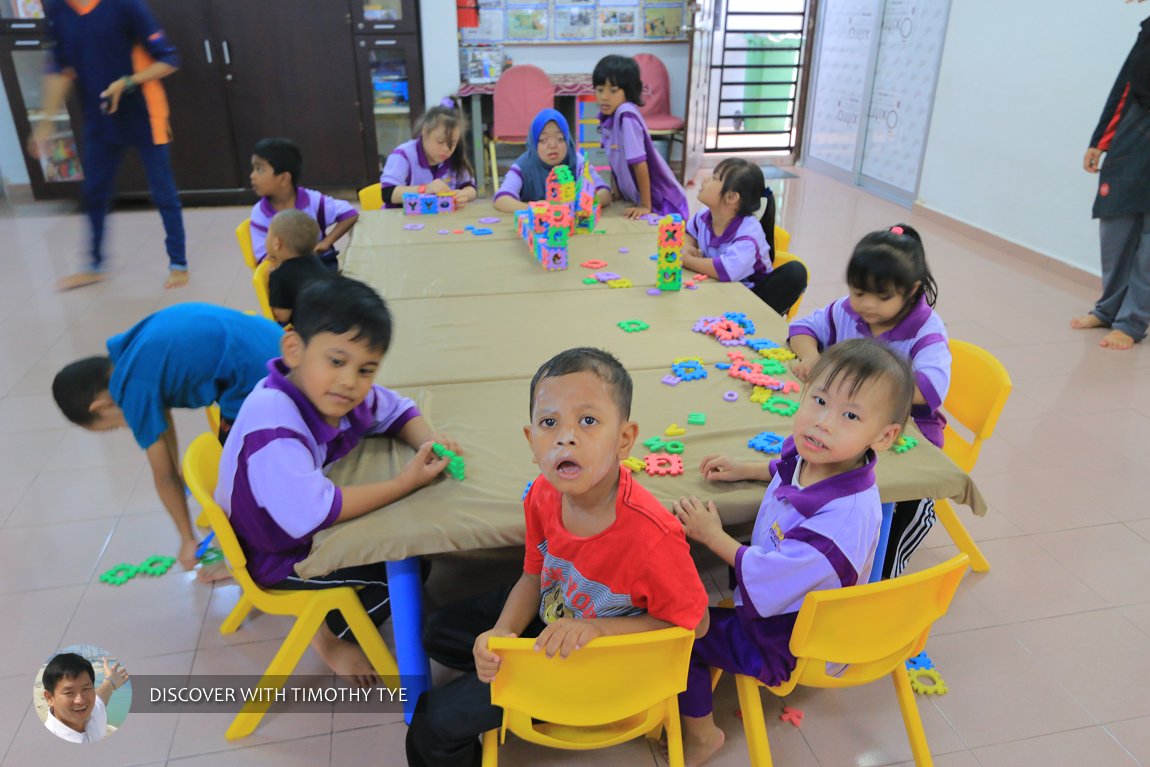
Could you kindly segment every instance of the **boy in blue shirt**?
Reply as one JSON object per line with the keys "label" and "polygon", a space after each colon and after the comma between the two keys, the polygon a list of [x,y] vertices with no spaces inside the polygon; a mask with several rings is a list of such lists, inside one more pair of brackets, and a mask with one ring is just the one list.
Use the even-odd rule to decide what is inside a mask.
{"label": "boy in blue shirt", "polygon": [[165,230],[170,273],[165,288],[183,287],[188,281],[182,210],[170,166],[167,145],[171,140],[167,100],[159,80],[176,71],[179,63],[176,51],[142,0],[44,0],[43,9],[54,44],[43,84],[42,105],[43,117],[28,140],[28,153],[37,158],[45,151],[56,124],[52,119],[62,108],[72,81],[76,82],[84,115],[83,174],[83,199],[91,230],[90,267],[59,281],[58,289],[67,290],[98,282],[104,278],[103,242],[105,222],[117,172],[128,146],[134,147],[144,164],[153,201],[160,210]]}
{"label": "boy in blue shirt", "polygon": [[225,439],[245,397],[264,375],[266,361],[278,355],[282,330],[274,322],[230,309],[199,303],[185,303],[166,308],[148,317],[124,333],[107,339],[108,356],[96,356],[73,362],[60,371],[53,382],[53,396],[67,419],[93,432],[128,427],[147,455],[158,495],[175,524],[181,539],[178,560],[185,569],[195,568],[197,543],[189,513],[180,467],[180,453],[170,413],[171,408],[204,408],[218,402],[221,415],[221,440]]}

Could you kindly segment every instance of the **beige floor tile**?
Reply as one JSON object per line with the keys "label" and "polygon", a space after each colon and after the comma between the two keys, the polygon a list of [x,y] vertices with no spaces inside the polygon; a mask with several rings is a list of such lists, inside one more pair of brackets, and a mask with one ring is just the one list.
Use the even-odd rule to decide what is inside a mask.
{"label": "beige floor tile", "polygon": [[1085,764],[1094,767],[1135,767],[1139,764],[1104,727],[1091,727],[974,749],[974,753],[982,767],[1016,767],[1020,765],[1041,765],[1045,767],[1080,767]]}
{"label": "beige floor tile", "polygon": [[0,529],[0,561],[4,562],[6,576],[0,584],[0,592],[7,593],[27,592],[34,590],[87,583],[91,579],[98,560],[117,523],[114,517],[58,524]]}
{"label": "beige floor tile", "polygon": [[1136,535],[1130,535],[1130,528],[1122,524],[1096,526],[1077,530],[1056,532],[1033,536],[1033,540],[1087,586],[1107,600],[1109,604],[1128,604],[1146,601],[1148,594],[1146,585],[1150,578],[1150,542]]}
{"label": "beige floor tile", "polygon": [[1138,718],[1108,724],[1105,728],[1137,761],[1141,765],[1150,764],[1150,718]]}
{"label": "beige floor tile", "polygon": [[[332,738],[330,734],[293,736],[288,734],[272,742],[258,739],[259,731],[254,735],[235,743],[224,742],[221,727],[218,738],[228,752],[225,757],[216,751],[183,757],[178,756],[174,749],[167,763],[169,767],[220,767],[221,763],[233,767],[283,767],[287,765],[331,765]],[[181,718],[181,726],[188,717]],[[377,755],[378,762],[383,755]]]}
{"label": "beige floor tile", "polygon": [[124,508],[141,470],[140,464],[116,464],[105,467],[59,471],[45,470],[38,475],[6,522],[5,527],[24,527],[104,517],[118,517]]}

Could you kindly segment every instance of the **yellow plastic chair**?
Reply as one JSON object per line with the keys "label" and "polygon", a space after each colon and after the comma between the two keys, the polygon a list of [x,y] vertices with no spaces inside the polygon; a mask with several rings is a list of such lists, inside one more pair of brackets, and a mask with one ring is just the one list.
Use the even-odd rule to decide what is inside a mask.
{"label": "yellow plastic chair", "polygon": [[789,247],[791,236],[789,232],[776,224],[774,228],[774,245],[776,253],[780,251],[789,251]]}
{"label": "yellow plastic chair", "polygon": [[[776,245],[777,249],[772,266],[776,268],[790,262],[797,262],[802,265],[806,273],[808,285],[810,281],[810,273],[809,269],[803,261],[799,258],[778,245],[779,240],[776,239]],[[797,315],[802,302],[803,293],[799,297],[786,313],[785,318],[788,322],[793,320]],[[776,238],[778,235],[779,229],[776,227]],[[789,234],[785,238],[789,243]]]}
{"label": "yellow plastic chair", "polygon": [[541,745],[568,750],[589,750],[609,747],[642,736],[657,737],[663,726],[667,729],[668,754],[671,767],[683,766],[682,738],[677,696],[684,690],[694,632],[679,627],[620,636],[600,637],[563,659],[534,651],[534,639],[490,638],[488,647],[502,657],[501,667],[491,686],[491,702],[504,710],[503,726],[483,734],[483,767],[496,767],[499,747],[509,730],[524,740]]}
{"label": "yellow plastic chair", "polygon": [[[927,767],[933,764],[904,661],[922,651],[933,623],[946,612],[970,561],[963,553],[927,570],[871,584],[812,592],[805,597],[790,639],[790,649],[797,659],[797,666],[787,682],[767,690],[780,697],[791,693],[796,686],[835,688],[860,686],[890,674],[895,689],[916,766]],[[736,674],[736,686],[752,767],[770,767],[772,762],[757,679]],[[827,663],[836,668],[848,665],[837,677],[827,674]]]}
{"label": "yellow plastic chair", "polygon": [[[205,409],[205,414],[210,433],[218,435],[221,421],[221,411],[218,403],[214,403]],[[210,524],[207,515],[205,511],[201,511],[195,522],[196,526],[202,528],[209,528]]]}
{"label": "yellow plastic chair", "polygon": [[[353,589],[349,587],[302,591],[270,590],[256,584],[246,569],[246,558],[226,514],[215,502],[214,497],[222,448],[215,434],[201,434],[189,447],[183,460],[184,475],[193,495],[203,507],[233,576],[242,589],[240,600],[220,628],[220,634],[229,634],[235,631],[254,607],[267,614],[296,616],[296,621],[260,680],[258,687],[279,689],[293,672],[304,652],[329,611],[336,610],[340,612],[377,673],[384,678],[398,679],[398,667]],[[246,703],[227,730],[226,739],[235,740],[253,733],[270,705],[270,700]]]}
{"label": "yellow plastic chair", "polygon": [[[969,472],[974,468],[983,442],[991,436],[1012,389],[1012,382],[1004,366],[990,353],[974,344],[950,338],[949,345],[952,356],[951,384],[943,408],[952,419],[960,423],[973,434],[973,441],[968,441],[948,424],[944,429],[943,451],[964,471]],[[970,556],[972,569],[976,572],[987,572],[991,567],[971,537],[947,499],[936,499],[935,514],[959,549]]]}
{"label": "yellow plastic chair", "polygon": [[257,266],[251,234],[251,223],[250,218],[246,219],[237,226],[235,233],[245,263],[250,269],[255,270]]}
{"label": "yellow plastic chair", "polygon": [[263,316],[274,321],[275,318],[270,304],[269,291],[269,277],[271,269],[271,262],[265,259],[255,269],[253,273],[252,282],[260,308],[260,311]]}
{"label": "yellow plastic chair", "polygon": [[377,182],[359,190],[358,195],[361,211],[373,211],[382,209],[384,205],[381,184]]}

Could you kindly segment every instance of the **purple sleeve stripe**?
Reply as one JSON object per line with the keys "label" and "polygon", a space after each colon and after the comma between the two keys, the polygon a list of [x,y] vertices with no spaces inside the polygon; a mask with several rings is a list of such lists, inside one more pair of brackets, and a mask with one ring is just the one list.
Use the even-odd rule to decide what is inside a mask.
{"label": "purple sleeve stripe", "polygon": [[917,370],[914,374],[915,382],[927,404],[932,410],[937,410],[942,406],[942,401],[928,375],[924,372]]}
{"label": "purple sleeve stripe", "polygon": [[457,189],[462,189],[470,187],[475,189],[475,184],[472,180],[468,180],[458,185]]}
{"label": "purple sleeve stripe", "polygon": [[323,522],[316,530],[325,529],[334,525],[338,520],[338,518],[342,511],[342,489],[336,484],[334,491],[331,507],[327,516]]}
{"label": "purple sleeve stripe", "polygon": [[817,333],[811,328],[805,325],[797,324],[793,324],[789,326],[788,333],[788,339],[800,335],[807,335],[812,337],[821,344],[821,341],[819,341]]}
{"label": "purple sleeve stripe", "polygon": [[807,528],[801,527],[787,533],[788,540],[806,543],[825,557],[838,576],[843,587],[847,587],[855,585],[858,579],[858,574],[851,562],[843,553],[832,539]]}
{"label": "purple sleeve stripe", "polygon": [[833,310],[834,304],[832,304],[825,307],[826,319],[828,327],[829,337],[825,345],[827,347],[832,346],[837,342],[837,332]]}
{"label": "purple sleeve stripe", "polygon": [[414,404],[397,417],[387,429],[382,434],[393,437],[398,435],[404,426],[410,421],[421,414],[418,409]]}
{"label": "purple sleeve stripe", "polygon": [[513,174],[522,180],[522,174],[520,169],[517,165],[513,165],[508,171],[507,175],[511,175]]}
{"label": "purple sleeve stripe", "polygon": [[758,615],[762,614],[753,603],[749,591],[744,584],[744,579],[742,569],[742,563],[744,556],[751,547],[743,545],[736,551],[734,567],[737,585],[742,595],[744,605],[748,606]]}
{"label": "purple sleeve stripe", "polygon": [[256,221],[250,221],[250,227],[265,233],[268,231],[268,227],[255,222]]}
{"label": "purple sleeve stripe", "polygon": [[644,156],[633,159],[628,159],[627,162],[628,165],[631,166],[647,162],[647,158],[644,154]]}
{"label": "purple sleeve stripe", "polygon": [[712,258],[711,261],[715,268],[718,279],[723,282],[731,282],[731,278],[721,258]]}
{"label": "purple sleeve stripe", "polygon": [[499,190],[493,198],[493,201],[505,196],[510,197],[516,200],[520,200],[521,199],[518,194],[512,192],[507,190]]}
{"label": "purple sleeve stripe", "polygon": [[931,333],[916,340],[909,353],[909,355],[912,359],[918,355],[920,351],[936,343],[946,343],[947,339],[943,334],[937,333]]}

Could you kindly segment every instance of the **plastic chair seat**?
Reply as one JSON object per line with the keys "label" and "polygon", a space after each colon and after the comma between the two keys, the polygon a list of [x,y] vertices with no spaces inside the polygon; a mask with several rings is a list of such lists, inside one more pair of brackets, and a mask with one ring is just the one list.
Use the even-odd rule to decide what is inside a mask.
{"label": "plastic chair seat", "polygon": [[271,270],[271,262],[266,259],[260,262],[253,273],[252,282],[262,316],[274,321],[274,315],[270,305],[269,288],[269,279]]}
{"label": "plastic chair seat", "polygon": [[251,222],[249,217],[236,226],[235,234],[245,263],[250,269],[255,270],[257,263],[254,253],[254,247],[251,234]]}
{"label": "plastic chair seat", "polygon": [[358,197],[360,205],[362,211],[371,211],[383,209],[384,203],[382,196],[382,184],[377,182],[363,188],[358,191]]}
{"label": "plastic chair seat", "polygon": [[683,130],[685,123],[683,119],[669,114],[663,115],[644,116],[650,132],[673,132]]}

